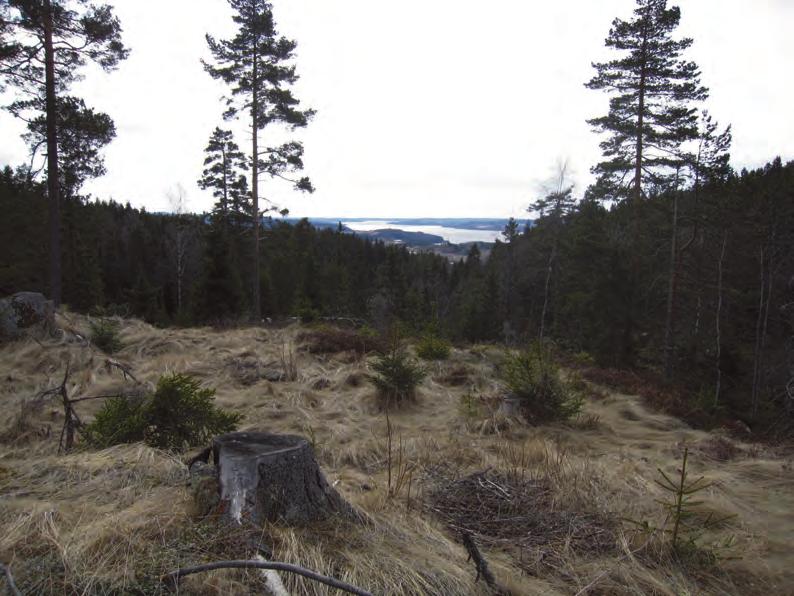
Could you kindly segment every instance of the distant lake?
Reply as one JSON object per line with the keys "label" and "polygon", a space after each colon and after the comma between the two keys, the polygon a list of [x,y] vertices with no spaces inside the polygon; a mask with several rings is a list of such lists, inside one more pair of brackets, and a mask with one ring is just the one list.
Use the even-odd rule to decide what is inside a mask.
{"label": "distant lake", "polygon": [[395,223],[388,220],[371,220],[367,221],[341,221],[345,225],[354,231],[369,231],[389,228],[402,230],[408,232],[422,232],[439,236],[451,243],[458,244],[468,242],[493,242],[497,239],[503,239],[500,231],[460,229],[436,225],[410,225]]}

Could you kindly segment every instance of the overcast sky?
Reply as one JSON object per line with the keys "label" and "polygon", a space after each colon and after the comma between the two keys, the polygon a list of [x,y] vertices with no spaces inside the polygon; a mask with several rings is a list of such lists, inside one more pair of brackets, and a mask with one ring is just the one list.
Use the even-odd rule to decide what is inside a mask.
{"label": "overcast sky", "polygon": [[[262,193],[298,215],[398,217],[521,216],[560,158],[568,158],[581,191],[591,180],[589,169],[599,158],[598,141],[584,120],[605,113],[608,97],[583,85],[594,73],[590,63],[610,57],[603,44],[613,17],[629,18],[635,0],[571,0],[564,2],[529,0],[404,0],[397,2],[365,0],[272,0],[280,32],[298,41],[296,96],[319,113],[300,137],[305,143],[307,171],[318,191],[305,196],[277,183],[265,182]],[[180,182],[186,189],[190,211],[208,210],[213,198],[196,187],[208,135],[221,121],[223,86],[205,74],[198,59],[208,57],[204,34],[228,37],[234,32],[226,0],[110,0],[124,28],[124,40],[133,52],[114,74],[87,69],[85,79],[74,88],[92,106],[113,116],[119,135],[106,150],[107,175],[86,185],[86,192],[154,210],[168,210],[166,191]],[[794,34],[794,0],[679,0],[683,19],[677,33],[695,38],[688,56],[699,64],[712,95],[705,105],[720,122],[733,124],[733,167],[758,167],[779,154],[786,160],[794,158]],[[0,116],[0,164],[24,162],[27,151],[18,136],[23,127],[4,112]],[[248,144],[242,133],[237,142]]]}

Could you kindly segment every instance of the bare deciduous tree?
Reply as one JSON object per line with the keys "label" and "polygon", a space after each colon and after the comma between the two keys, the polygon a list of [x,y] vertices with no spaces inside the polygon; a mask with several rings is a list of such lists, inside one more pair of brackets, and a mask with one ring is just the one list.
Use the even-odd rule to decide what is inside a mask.
{"label": "bare deciduous tree", "polygon": [[165,194],[172,211],[176,217],[176,222],[169,235],[169,239],[176,280],[177,296],[177,314],[182,315],[185,279],[188,263],[189,252],[195,240],[191,227],[187,218],[187,193],[181,183],[174,188],[167,190]]}

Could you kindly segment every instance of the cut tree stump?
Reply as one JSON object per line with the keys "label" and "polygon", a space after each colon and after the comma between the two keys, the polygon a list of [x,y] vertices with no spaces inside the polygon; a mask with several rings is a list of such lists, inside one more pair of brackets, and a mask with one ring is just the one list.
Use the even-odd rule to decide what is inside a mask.
{"label": "cut tree stump", "polygon": [[259,524],[266,521],[300,525],[322,520],[335,515],[358,519],[358,514],[326,480],[317,463],[309,442],[304,437],[256,432],[234,432],[215,437],[211,449],[218,476],[221,505],[228,516],[239,523],[244,519]]}

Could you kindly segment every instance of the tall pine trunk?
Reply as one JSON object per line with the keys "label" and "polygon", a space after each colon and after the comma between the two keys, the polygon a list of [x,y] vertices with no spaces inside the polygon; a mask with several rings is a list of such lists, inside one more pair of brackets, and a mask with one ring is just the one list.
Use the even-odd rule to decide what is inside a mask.
{"label": "tall pine trunk", "polygon": [[46,127],[47,131],[47,176],[48,188],[50,257],[49,268],[49,282],[50,296],[56,307],[60,305],[62,297],[61,239],[60,228],[61,221],[60,210],[57,123],[56,88],[54,66],[53,31],[52,10],[50,0],[44,0],[45,92]]}
{"label": "tall pine trunk", "polygon": [[[642,63],[638,88],[638,103],[637,126],[636,147],[634,179],[633,183],[634,187],[634,201],[638,204],[642,196],[642,170],[644,143],[644,123],[646,80],[647,52],[647,22],[643,32],[643,38],[641,52],[643,62]],[[637,206],[635,203],[635,221],[636,219],[636,210]]]}
{"label": "tall pine trunk", "polygon": [[258,131],[259,127],[258,116],[258,72],[256,51],[254,51],[253,70],[252,128],[252,207],[253,251],[254,249],[253,260],[252,314],[255,322],[259,322],[261,318],[260,279],[260,227],[258,187]]}

